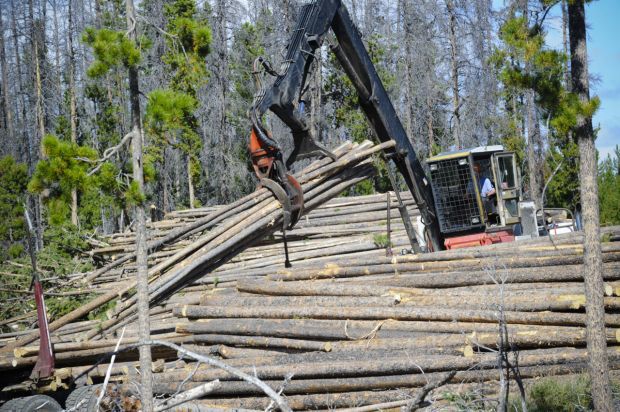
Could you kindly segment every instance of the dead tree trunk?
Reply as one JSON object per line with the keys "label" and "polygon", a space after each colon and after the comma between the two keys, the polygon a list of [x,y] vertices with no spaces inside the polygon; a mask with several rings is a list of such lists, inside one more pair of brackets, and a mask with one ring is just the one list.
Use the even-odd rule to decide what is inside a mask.
{"label": "dead tree trunk", "polygon": [[15,11],[15,5],[13,1],[11,1],[11,36],[13,40],[13,46],[15,58],[15,65],[17,78],[16,85],[17,86],[16,95],[20,96],[17,113],[21,112],[21,116],[16,117],[16,123],[17,130],[21,130],[21,137],[26,144],[25,153],[26,162],[28,165],[30,174],[34,169],[34,158],[32,137],[26,130],[24,126],[26,115],[25,93],[22,92],[22,77],[21,56],[18,38],[19,36],[16,23],[17,21],[17,17]]}
{"label": "dead tree trunk", "polygon": [[[34,61],[34,73],[35,93],[36,97],[35,102],[36,124],[38,130],[39,144],[39,159],[45,158],[43,147],[43,140],[45,136],[45,128],[46,124],[45,117],[43,87],[43,65],[45,58],[45,12],[35,21],[34,14],[33,1],[30,0],[28,4],[28,17],[30,25],[31,45],[32,54]],[[38,196],[35,201],[35,213],[37,245],[38,250],[43,249],[43,225],[42,208],[43,204],[42,197]]]}
{"label": "dead tree trunk", "polygon": [[[73,30],[72,1],[69,1],[68,6],[68,41],[69,63],[69,84],[70,106],[70,123],[71,139],[72,143],[77,143],[77,114],[76,103],[75,80],[75,56],[73,46]],[[71,192],[71,223],[76,226],[78,225],[78,198],[77,189],[73,188]]]}
{"label": "dead tree trunk", "polygon": [[[604,308],[603,304],[604,286],[602,275],[602,266],[600,238],[596,153],[591,117],[578,116],[574,134],[578,141],[580,153],[580,183],[584,228],[584,274],[586,301],[586,315],[588,356],[594,409],[598,411],[613,411],[611,392],[608,360],[606,354],[606,342],[604,328]],[[587,104],[589,100],[589,88],[585,16],[584,1],[569,1],[568,8],[571,66],[572,89],[579,97],[582,104]]]}
{"label": "dead tree trunk", "polygon": [[542,201],[541,197],[542,192],[540,171],[541,167],[538,147],[540,147],[540,129],[535,100],[535,93],[532,89],[526,92],[526,103],[525,107],[527,119],[527,148],[528,170],[530,197],[535,203],[537,208],[542,208]]}
{"label": "dead tree trunk", "polygon": [[29,7],[30,18],[32,26],[32,30],[31,34],[32,38],[32,49],[34,61],[34,75],[36,99],[35,105],[36,117],[37,121],[36,121],[39,134],[40,153],[39,154],[40,158],[44,157],[42,142],[45,136],[45,117],[43,103],[42,67],[41,56],[43,55],[44,45],[44,32],[40,33],[40,23],[34,21],[32,1],[30,0]]}
{"label": "dead tree trunk", "polygon": [[447,0],[446,4],[449,20],[450,58],[451,62],[451,73],[453,109],[453,124],[452,129],[454,140],[454,144],[460,149],[462,145],[460,133],[460,107],[459,84],[458,52],[456,26],[457,23],[456,18],[455,6],[452,0]]}
{"label": "dead tree trunk", "polygon": [[[135,206],[136,238],[137,291],[139,327],[139,336],[140,342],[150,341],[149,303],[148,288],[148,258],[146,224],[144,205],[140,203]],[[142,136],[141,117],[139,97],[139,80],[137,66],[129,66],[129,76],[130,98],[133,136],[132,145],[133,180],[137,183],[139,192],[144,194],[144,184],[142,150]],[[152,384],[152,359],[150,346],[143,344],[140,348],[141,398],[143,411],[148,412],[153,411]],[[126,7],[128,34],[133,44],[137,45],[136,21],[133,0],[126,0]]]}
{"label": "dead tree trunk", "polygon": [[12,145],[14,141],[13,126],[13,121],[12,117],[13,109],[10,97],[6,55],[5,46],[4,29],[2,12],[0,9],[0,64],[2,67],[1,77],[2,75],[2,88],[4,108],[4,123],[7,133],[7,141]]}
{"label": "dead tree trunk", "polygon": [[195,204],[195,198],[194,185],[192,179],[192,160],[191,155],[187,154],[187,167],[188,183],[189,209],[193,209]]}
{"label": "dead tree trunk", "polygon": [[[567,0],[561,0],[562,22],[562,29],[563,47],[563,51],[566,56],[569,56],[570,51],[569,50],[568,27],[568,21]],[[568,91],[572,91],[571,90],[570,67],[569,66],[567,61],[564,65],[563,76],[564,86]]]}

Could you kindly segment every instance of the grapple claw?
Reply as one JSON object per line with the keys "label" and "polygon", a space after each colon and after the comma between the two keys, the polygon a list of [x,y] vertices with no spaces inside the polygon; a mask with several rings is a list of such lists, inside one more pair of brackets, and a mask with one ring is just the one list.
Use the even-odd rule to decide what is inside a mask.
{"label": "grapple claw", "polygon": [[289,186],[292,190],[289,196],[291,203],[291,219],[289,229],[291,229],[298,222],[304,211],[304,200],[303,191],[301,186],[297,180],[291,175],[287,173],[287,178],[289,182]]}
{"label": "grapple claw", "polygon": [[287,242],[286,231],[293,228],[303,213],[303,192],[301,186],[293,176],[286,174],[285,181],[282,185],[278,182],[269,178],[264,178],[260,179],[260,184],[264,187],[271,191],[278,200],[282,206],[283,212],[283,224],[282,231],[285,256],[285,267],[288,268],[292,267],[289,257]]}
{"label": "grapple claw", "polygon": [[293,163],[298,160],[311,157],[328,157],[335,161],[337,157],[321,144],[316,142],[309,134],[307,130],[303,132],[293,134],[294,144],[294,148],[290,155],[286,161],[286,167],[290,168]]}
{"label": "grapple claw", "polygon": [[301,186],[294,177],[289,174],[286,175],[288,182],[284,184],[289,190],[287,191],[284,187],[274,180],[267,178],[263,178],[259,181],[261,185],[271,191],[281,204],[283,209],[283,226],[287,229],[292,229],[303,213],[303,192]]}

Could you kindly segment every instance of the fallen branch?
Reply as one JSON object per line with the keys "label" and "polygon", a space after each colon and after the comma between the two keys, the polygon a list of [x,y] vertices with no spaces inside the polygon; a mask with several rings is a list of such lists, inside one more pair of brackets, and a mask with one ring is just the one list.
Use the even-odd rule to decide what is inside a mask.
{"label": "fallen branch", "polygon": [[215,381],[208,382],[197,387],[190,389],[170,398],[155,406],[154,411],[157,412],[161,412],[180,405],[186,402],[200,398],[210,393],[219,388],[221,384],[219,380],[213,380]]}
{"label": "fallen branch", "polygon": [[124,327],[114,349],[115,353],[111,358],[104,380],[102,388],[97,400],[96,406],[96,410],[98,410],[101,402],[105,394],[106,388],[110,378],[112,370],[116,357],[116,353],[118,350],[121,342],[124,336],[125,329]]}
{"label": "fallen branch", "polygon": [[156,345],[165,346],[175,350],[179,353],[185,356],[190,357],[198,361],[214,366],[257,386],[276,403],[282,412],[292,412],[292,410],[283,398],[270,387],[257,378],[249,375],[220,361],[188,350],[178,345],[159,340],[151,340],[144,343],[146,345]]}

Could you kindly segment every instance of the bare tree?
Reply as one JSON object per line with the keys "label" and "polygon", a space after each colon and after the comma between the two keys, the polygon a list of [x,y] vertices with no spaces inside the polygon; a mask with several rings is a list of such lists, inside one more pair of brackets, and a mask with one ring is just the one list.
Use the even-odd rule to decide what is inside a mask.
{"label": "bare tree", "polygon": [[[582,206],[584,230],[584,253],[583,264],[586,300],[586,317],[587,345],[589,357],[589,370],[595,411],[613,411],[608,363],[604,317],[605,313],[603,300],[604,292],[600,238],[598,188],[596,154],[591,116],[578,116],[574,136],[578,140],[580,157],[580,190]],[[589,88],[585,15],[584,2],[581,0],[569,1],[568,8],[572,89],[578,96],[581,103],[585,105],[590,103]]]}
{"label": "bare tree", "polygon": [[450,65],[451,69],[450,73],[452,92],[452,101],[453,105],[452,112],[452,131],[454,142],[457,148],[461,148],[462,144],[460,132],[461,127],[460,108],[461,104],[460,100],[459,77],[459,60],[457,40],[457,20],[454,2],[451,0],[446,0],[446,9],[448,14],[449,24],[450,59]]}
{"label": "bare tree", "polygon": [[13,126],[13,109],[10,95],[7,62],[6,50],[5,46],[4,27],[3,17],[1,7],[0,9],[0,59],[2,82],[2,92],[4,116],[3,124],[6,129],[6,136],[7,142],[12,142],[14,137]]}
{"label": "bare tree", "polygon": [[[135,208],[136,255],[137,277],[138,316],[139,320],[139,337],[141,344],[150,340],[149,302],[148,287],[148,258],[146,224],[146,217],[143,203],[139,202]],[[132,129],[132,152],[133,178],[137,185],[140,193],[144,193],[144,186],[142,142],[143,136],[140,104],[139,77],[136,65],[130,65],[129,70],[129,81]],[[153,412],[153,402],[152,391],[153,381],[151,368],[152,364],[152,359],[150,347],[143,344],[140,348],[141,396],[143,412]],[[136,17],[134,7],[133,0],[126,0],[126,12],[128,35],[134,45],[137,45]]]}
{"label": "bare tree", "polygon": [[[69,70],[68,74],[69,80],[70,119],[70,126],[71,140],[73,143],[77,143],[77,115],[75,81],[75,54],[73,46],[73,25],[72,0],[69,0],[68,7],[68,32],[67,37],[68,43],[69,65]],[[78,196],[77,191],[74,187],[71,192],[71,222],[74,226],[78,224]]]}
{"label": "bare tree", "polygon": [[[35,86],[35,111],[36,133],[39,147],[38,158],[44,158],[45,154],[42,145],[46,130],[46,117],[43,84],[45,75],[44,71],[46,54],[45,45],[45,10],[46,2],[41,3],[41,13],[35,20],[33,0],[29,0],[28,5],[28,21],[30,36],[30,43],[34,66],[33,71],[33,82]],[[35,202],[35,214],[37,241],[38,250],[43,247],[43,234],[42,197],[38,196]]]}
{"label": "bare tree", "polygon": [[[433,24],[429,22],[424,7],[413,7],[405,1],[400,0],[399,5],[399,18],[402,22],[402,46],[403,73],[398,73],[402,77],[405,85],[404,90],[402,115],[407,133],[417,151],[430,154],[436,142],[434,130],[440,122],[437,118],[438,95],[437,91],[439,87],[436,75],[437,46],[434,41]],[[427,139],[420,138],[427,135]]]}
{"label": "bare tree", "polygon": [[17,122],[17,128],[22,131],[21,138],[26,147],[21,150],[24,153],[22,157],[27,163],[31,173],[34,169],[34,164],[36,160],[34,152],[34,142],[32,134],[27,132],[26,123],[26,109],[27,105],[26,100],[27,97],[23,85],[23,78],[24,71],[22,67],[22,55],[19,41],[20,35],[17,25],[17,14],[14,0],[11,0],[11,36],[13,40],[13,52],[15,59],[17,94],[20,98],[18,103],[20,110],[19,122]]}

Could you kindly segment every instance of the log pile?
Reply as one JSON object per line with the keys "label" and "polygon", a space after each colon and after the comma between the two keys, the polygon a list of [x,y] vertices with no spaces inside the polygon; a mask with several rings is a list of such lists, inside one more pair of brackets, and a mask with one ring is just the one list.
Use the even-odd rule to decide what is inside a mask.
{"label": "log pile", "polygon": [[[579,373],[586,365],[584,295],[581,276],[582,234],[575,233],[508,244],[426,254],[399,253],[410,248],[393,194],[329,199],[373,173],[370,156],[381,148],[367,143],[358,146],[344,145],[337,150],[340,160],[314,162],[297,176],[304,189],[307,213],[287,235],[293,268],[284,268],[280,207],[271,194],[263,189],[231,205],[175,212],[151,226],[149,271],[152,297],[151,322],[153,339],[174,343],[196,353],[221,359],[228,365],[259,378],[284,396],[292,409],[330,409],[408,401],[422,387],[456,370],[449,383],[463,388],[486,381],[491,389],[499,378],[498,352],[509,352],[511,360],[517,359],[522,379]],[[109,356],[123,330],[122,351],[110,369],[112,382],[133,382],[138,375],[133,288],[132,234],[113,235],[104,246],[90,252],[106,265],[82,278],[80,287],[101,291],[92,303],[52,323],[57,369],[50,391],[76,380],[79,384],[100,382],[108,370]],[[209,396],[192,402],[198,408],[265,409],[271,402],[259,388],[222,370],[196,362],[165,345],[153,346],[155,393],[171,395],[219,378],[221,384]],[[620,368],[620,243],[603,243],[607,340],[612,367]],[[37,335],[27,331],[1,337],[0,370],[14,372],[0,379],[5,387],[28,375],[38,352]],[[83,320],[86,313],[116,299],[105,321]],[[413,218],[418,214],[411,198],[401,194]],[[391,255],[387,255],[385,236],[389,215]],[[501,341],[499,330],[505,325],[509,340]],[[453,385],[441,390],[458,390]],[[618,227],[606,230],[617,234]]]}
{"label": "log pile", "polygon": [[[336,257],[324,265],[307,264],[288,270],[274,266],[252,271],[252,277],[239,278],[233,287],[218,287],[204,294],[198,304],[179,304],[172,310],[177,319],[176,332],[191,335],[187,345],[190,350],[219,355],[230,364],[263,379],[275,389],[282,387],[292,409],[328,409],[380,403],[411,397],[417,389],[448,371],[458,371],[451,383],[466,383],[498,380],[497,351],[501,349],[517,354],[523,380],[545,375],[580,373],[587,362],[583,286],[579,278],[581,254],[580,234],[555,237],[555,246],[545,239],[482,248],[386,258],[383,251],[369,252],[358,258]],[[157,391],[175,393],[180,382],[191,376],[184,386],[191,387],[207,380],[219,379],[223,384],[210,398],[195,402],[200,406],[257,409],[265,408],[270,402],[257,389],[223,372],[190,363],[155,375]],[[614,369],[620,365],[619,295],[615,286],[620,277],[620,244],[603,244],[609,357]],[[502,345],[498,338],[500,314],[506,323],[510,341]]]}

